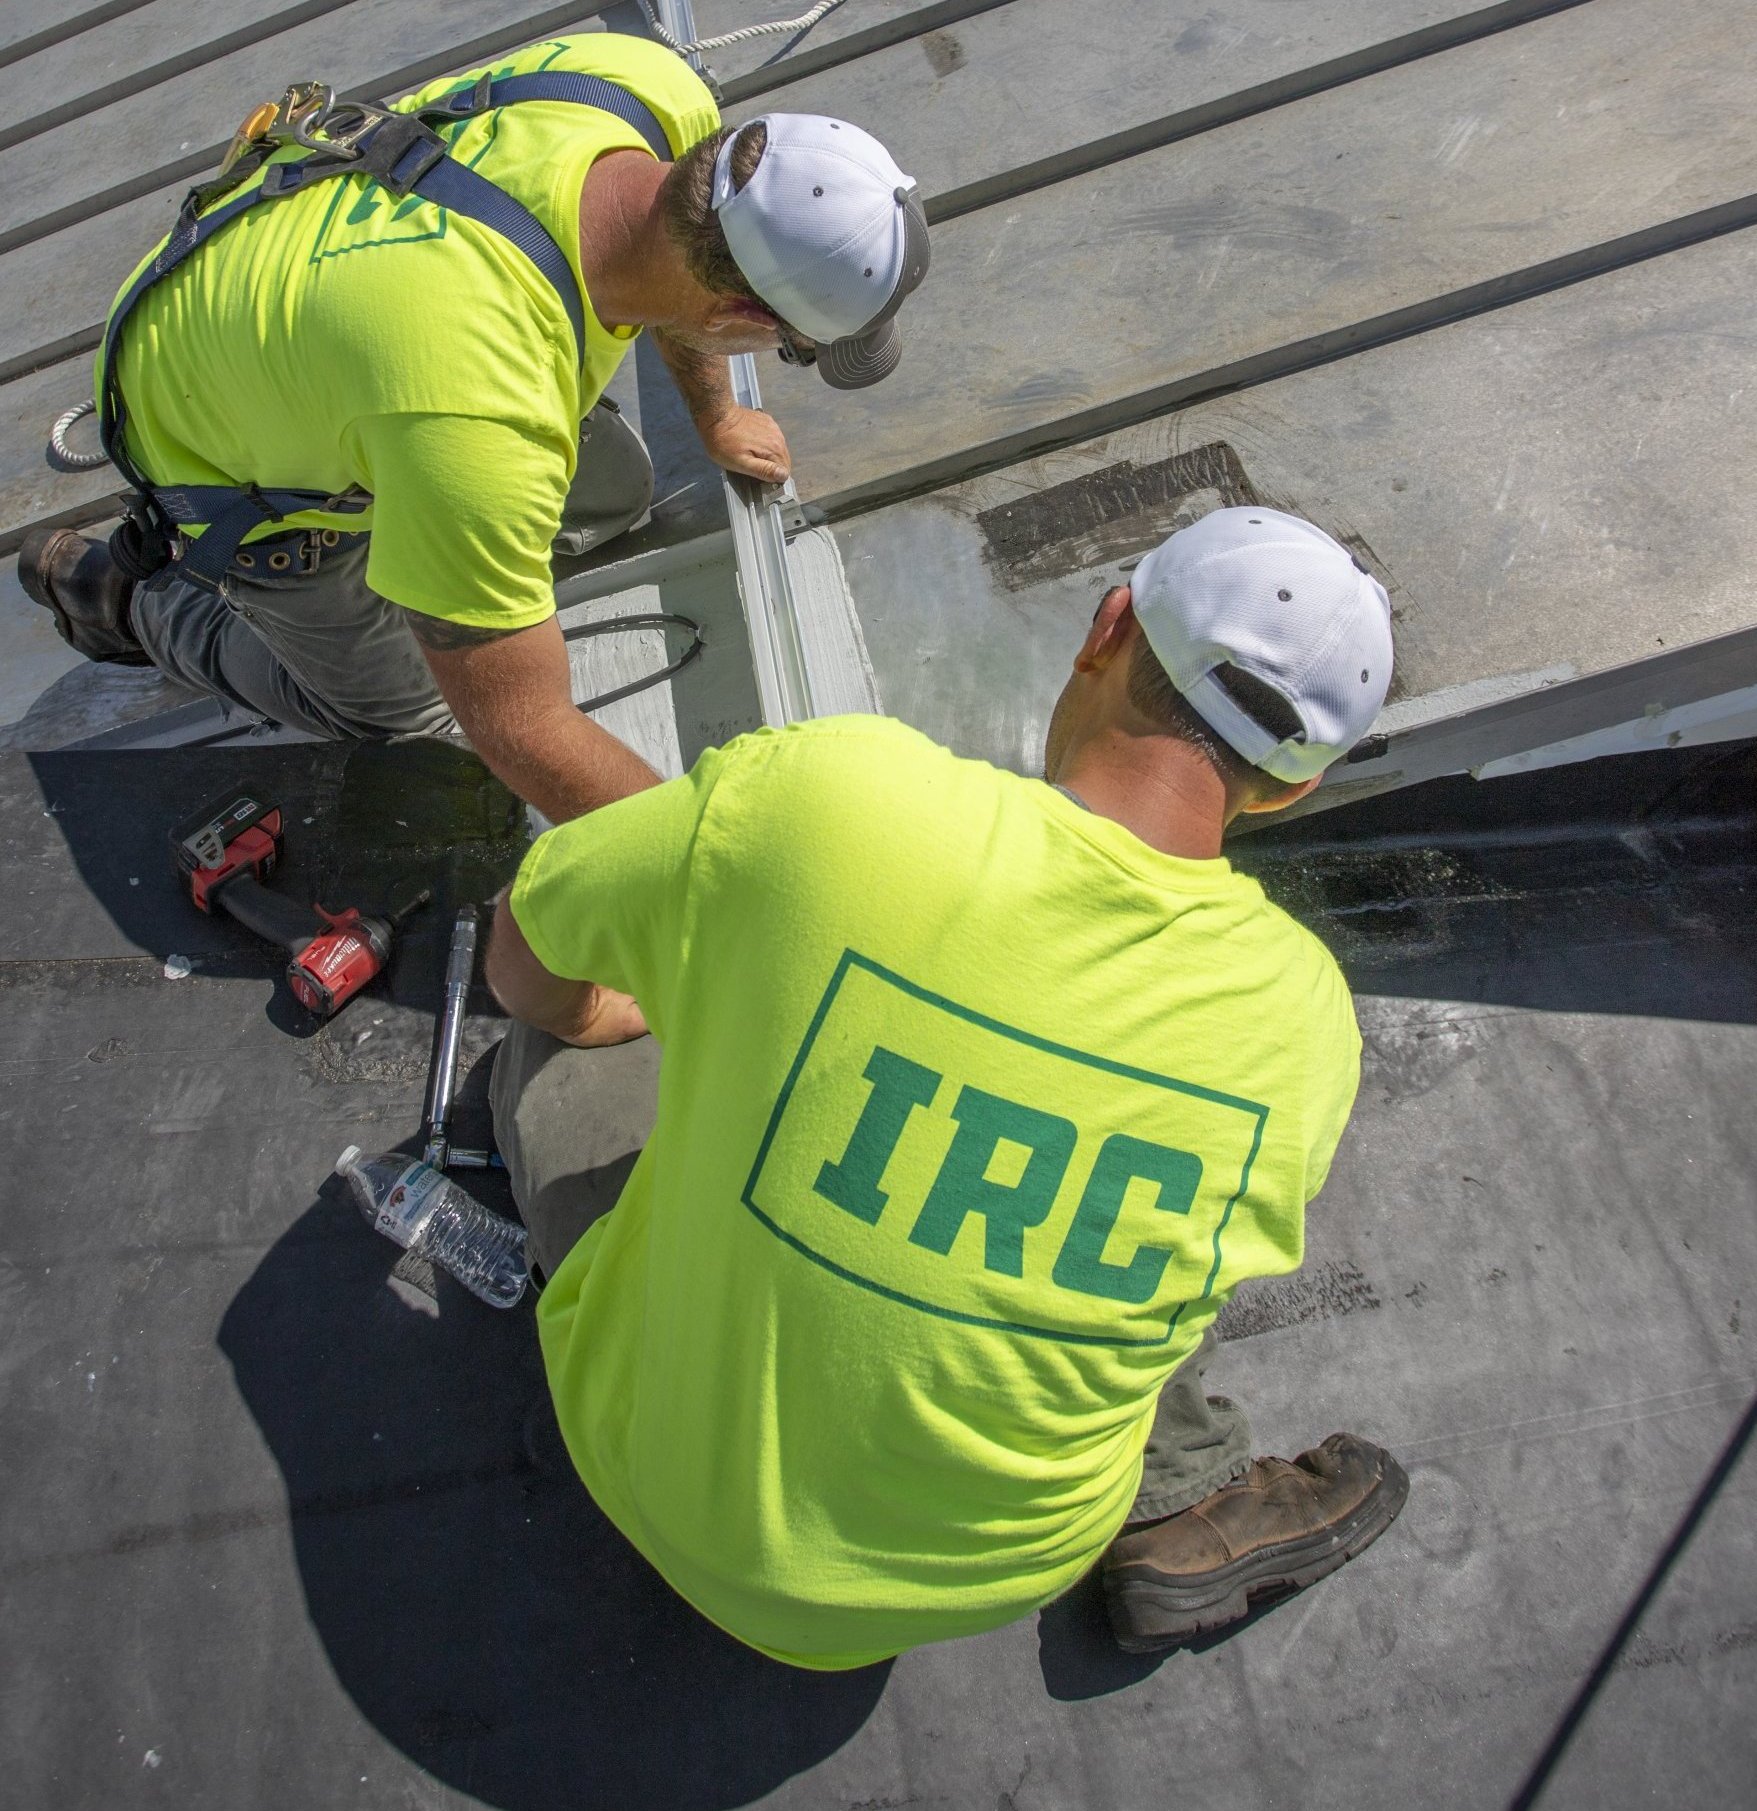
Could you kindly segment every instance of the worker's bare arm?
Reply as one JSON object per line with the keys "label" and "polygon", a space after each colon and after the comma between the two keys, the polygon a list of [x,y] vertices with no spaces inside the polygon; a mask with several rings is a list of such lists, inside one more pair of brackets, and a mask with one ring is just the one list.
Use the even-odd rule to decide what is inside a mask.
{"label": "worker's bare arm", "polygon": [[457,624],[408,609],[404,612],[445,700],[478,753],[498,778],[554,822],[562,822],[657,784],[659,777],[643,758],[574,708],[565,642],[555,618],[510,633]]}
{"label": "worker's bare arm", "polygon": [[530,947],[510,909],[506,892],[498,901],[486,958],[486,979],[496,999],[510,1016],[544,1031],[571,1045],[593,1047],[624,1042],[646,1034],[647,1025],[633,998],[593,983],[558,977],[542,964]]}
{"label": "worker's bare arm", "polygon": [[736,407],[731,387],[728,359],[688,345],[661,329],[654,328],[652,337],[694,421],[698,424],[713,420]]}
{"label": "worker's bare arm", "polygon": [[790,473],[790,452],[778,423],[767,412],[741,407],[733,398],[727,358],[690,347],[655,328],[653,336],[708,453],[722,467],[768,483],[782,483]]}

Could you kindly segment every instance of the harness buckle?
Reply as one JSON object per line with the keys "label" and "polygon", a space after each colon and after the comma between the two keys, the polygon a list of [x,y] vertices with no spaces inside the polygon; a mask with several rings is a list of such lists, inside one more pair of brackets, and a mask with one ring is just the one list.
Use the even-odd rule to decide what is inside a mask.
{"label": "harness buckle", "polygon": [[[276,113],[262,133],[263,137],[278,144],[296,144],[307,150],[349,159],[357,153],[348,133],[332,130],[332,121],[339,112],[333,88],[323,83],[308,81],[289,85],[277,106]],[[344,111],[353,104],[344,103]]]}
{"label": "harness buckle", "polygon": [[365,102],[335,100],[332,90],[314,82],[289,88],[263,137],[271,144],[297,145],[313,154],[299,161],[271,166],[263,180],[263,192],[271,197],[297,190],[343,163],[349,172],[376,180],[400,200],[447,154],[446,142],[417,116]]}
{"label": "harness buckle", "polygon": [[237,140],[250,144],[278,147],[294,145],[332,160],[350,161],[360,156],[361,142],[387,114],[386,110],[369,103],[337,99],[332,86],[308,80],[290,85],[277,103],[263,103],[241,126]]}

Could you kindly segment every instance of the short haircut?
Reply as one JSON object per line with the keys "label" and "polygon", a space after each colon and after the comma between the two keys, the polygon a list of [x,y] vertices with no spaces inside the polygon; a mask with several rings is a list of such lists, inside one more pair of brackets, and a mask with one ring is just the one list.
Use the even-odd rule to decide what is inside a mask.
{"label": "short haircut", "polygon": [[[1250,763],[1224,740],[1177,690],[1143,632],[1138,633],[1131,655],[1126,687],[1130,703],[1160,731],[1194,747],[1232,784],[1248,786],[1257,797],[1288,784]],[[1213,670],[1213,675],[1241,710],[1279,742],[1303,735],[1303,726],[1291,703],[1273,688],[1237,666],[1225,662]]]}
{"label": "short haircut", "polygon": [[659,204],[667,234],[682,254],[691,277],[710,293],[769,306],[758,296],[733,257],[712,204],[714,174],[719,152],[728,139],[737,136],[730,165],[734,192],[742,189],[754,173],[767,144],[767,125],[760,121],[741,128],[727,127],[696,144],[670,167],[659,193]]}

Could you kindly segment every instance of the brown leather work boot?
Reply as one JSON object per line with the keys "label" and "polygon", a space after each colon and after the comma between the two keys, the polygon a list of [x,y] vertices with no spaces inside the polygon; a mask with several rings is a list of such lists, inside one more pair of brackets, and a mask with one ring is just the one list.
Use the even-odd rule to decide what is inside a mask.
{"label": "brown leather work boot", "polygon": [[151,666],[150,658],[134,634],[128,613],[134,582],[115,565],[106,542],[94,540],[66,527],[34,530],[23,540],[18,559],[18,577],[28,597],[50,611],[62,639],[89,660],[133,666]]}
{"label": "brown leather work boot", "polygon": [[1155,1652],[1246,1616],[1252,1597],[1280,1596],[1312,1584],[1369,1546],[1395,1519],[1408,1495],[1408,1477],[1390,1453],[1354,1435],[1338,1433],[1292,1460],[1256,1458],[1241,1477],[1177,1515],[1122,1530],[1102,1557],[1102,1577],[1113,1630],[1120,1645],[1131,1653]]}

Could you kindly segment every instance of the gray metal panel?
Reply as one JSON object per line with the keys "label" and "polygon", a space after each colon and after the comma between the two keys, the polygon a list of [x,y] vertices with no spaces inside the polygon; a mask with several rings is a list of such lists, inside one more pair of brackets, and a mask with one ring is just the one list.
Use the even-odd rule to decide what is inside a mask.
{"label": "gray metal panel", "polygon": [[[611,592],[581,585],[592,594],[575,601],[573,588],[561,586],[558,615],[565,636],[585,622],[660,611],[694,620],[702,630],[702,652],[668,681],[594,711],[594,719],[642,754],[664,778],[686,770],[703,750],[756,727],[762,721],[729,539],[723,534],[693,544],[688,557],[677,556],[675,569],[638,579],[639,561],[621,588]],[[667,626],[570,641],[575,700],[583,700],[656,671],[684,653],[689,638],[681,627]],[[613,566],[601,574],[604,585],[616,580]]]}
{"label": "gray metal panel", "polygon": [[1444,312],[1455,292],[1757,192],[1757,141],[1742,130],[1744,100],[1757,76],[1757,42],[1745,0],[1707,0],[1682,11],[1645,0],[1596,0],[1591,4],[1209,133],[953,222],[936,233],[934,270],[903,316],[907,350],[899,371],[871,391],[833,397],[806,375],[780,371],[766,382],[788,421],[804,495],[836,506],[966,475],[975,461],[1001,461],[1173,405],[1177,384],[1195,388],[1301,342],[1334,352],[1358,341],[1361,322],[1402,310]]}
{"label": "gray metal panel", "polygon": [[65,357],[84,355],[89,363],[112,299],[135,261],[172,227],[189,178],[1,255],[0,282],[9,305],[0,314],[0,381],[7,381]]}
{"label": "gray metal panel", "polygon": [[[1296,816],[1446,774],[1497,772],[1516,757],[1586,737],[1598,737],[1638,723],[1649,730],[1691,707],[1750,695],[1757,686],[1757,622],[1729,633],[1573,678],[1566,669],[1509,675],[1400,702],[1381,714],[1375,735],[1357,747],[1349,761],[1330,771],[1323,786],[1292,809]],[[1692,739],[1678,729],[1666,737],[1653,735],[1648,745],[1677,747]],[[1735,724],[1702,740],[1727,740],[1740,734]]]}
{"label": "gray metal panel", "polygon": [[[16,577],[16,560],[6,560],[0,567],[0,726],[13,724],[27,713],[33,701],[47,688],[72,669],[86,664],[61,641],[48,614],[26,597]],[[5,730],[0,728],[0,746],[4,743]]]}
{"label": "gray metal panel", "polygon": [[[220,54],[213,45],[238,35],[266,39],[282,28],[287,14],[332,12],[349,4],[349,0],[302,0],[264,12],[231,15],[208,0],[151,0],[151,5],[43,47],[34,54],[0,66],[0,143],[11,143],[19,132],[37,129],[42,118],[73,107],[92,113],[117,87],[157,85]],[[336,22],[339,29],[348,28],[349,16],[345,11]]]}
{"label": "gray metal panel", "polygon": [[[893,35],[918,36],[978,11],[1004,4],[1004,0],[845,0],[804,34],[767,35],[706,53],[706,62],[717,78],[734,93],[784,80],[791,65],[820,66],[825,58],[856,58],[876,39],[887,42]],[[799,17],[809,10],[810,0],[704,0],[695,9],[696,37],[705,39],[755,25]]]}
{"label": "gray metal panel", "polygon": [[[1302,512],[1358,547],[1387,580],[1398,615],[1393,725],[1459,717],[1508,697],[1745,630],[1753,623],[1748,576],[1757,566],[1757,523],[1745,487],[1757,458],[1757,340],[1749,300],[1757,281],[1757,233],[1741,233],[1258,387],[843,523],[836,530],[887,708],[961,750],[1034,772],[1050,707],[1102,588],[1125,577],[1124,565],[1184,522],[1223,502],[1263,501]],[[1565,687],[1527,705],[1519,747],[1553,739],[1531,715],[1563,711]],[[1707,659],[1683,679],[1698,686],[1737,682],[1732,666]],[[1482,739],[1449,752],[1454,769],[1508,750]],[[1342,768],[1332,783],[1353,786],[1367,770]]]}
{"label": "gray metal panel", "polygon": [[[47,454],[48,432],[55,418],[68,407],[91,395],[93,386],[90,356],[64,361],[0,387],[0,556],[15,552],[24,532],[34,524],[91,521],[111,512],[110,502],[125,489],[118,474],[107,464],[89,472],[67,473],[50,464]],[[69,442],[79,450],[98,450],[92,421],[88,419],[73,428]]]}
{"label": "gray metal panel", "polygon": [[151,3],[151,0],[84,0],[7,0],[0,8],[0,60],[31,54],[42,45],[80,34],[84,30],[93,29],[110,18]]}
{"label": "gray metal panel", "polygon": [[56,638],[54,645],[74,664],[13,663],[18,641],[15,623],[0,623],[0,643],[6,652],[5,723],[0,729],[0,750],[51,751],[113,736],[129,746],[176,746],[221,728],[242,727],[237,717],[230,726],[217,718],[218,707],[193,702],[197,696],[151,668],[127,668],[91,663],[72,655]]}
{"label": "gray metal panel", "polygon": [[933,218],[982,203],[986,189],[1020,187],[1020,171],[1039,165],[1028,180],[1038,187],[1082,148],[1159,125],[1161,139],[1199,129],[1232,104],[1260,108],[1299,92],[1359,75],[1366,66],[1415,55],[1438,27],[1458,34],[1505,27],[1554,7],[1554,0],[1531,0],[1523,7],[1469,0],[1318,0],[1291,10],[1282,0],[1233,0],[1222,13],[1202,0],[1111,0],[1099,11],[1054,0],[1016,1],[810,78],[795,80],[729,110],[739,120],[772,108],[848,118],[874,131],[921,186]]}

